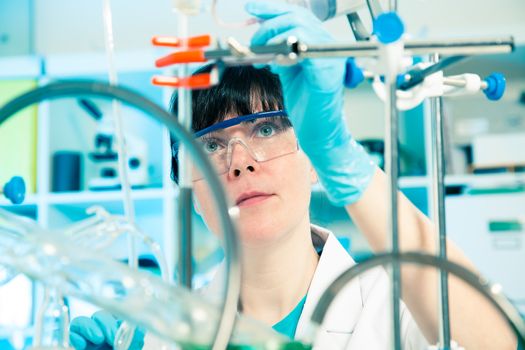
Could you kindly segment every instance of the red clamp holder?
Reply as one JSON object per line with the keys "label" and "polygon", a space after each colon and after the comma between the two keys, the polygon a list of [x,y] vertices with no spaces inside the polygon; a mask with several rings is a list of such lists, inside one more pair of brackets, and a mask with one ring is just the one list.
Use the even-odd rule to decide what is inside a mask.
{"label": "red clamp holder", "polygon": [[218,80],[218,76],[216,68],[210,73],[204,73],[181,78],[176,77],[156,76],[152,78],[152,84],[158,86],[164,86],[176,88],[199,89],[205,89],[217,84]]}
{"label": "red clamp holder", "polygon": [[171,65],[189,63],[204,62],[208,61],[203,50],[189,50],[185,51],[175,52],[160,58],[155,61],[155,66],[159,68],[165,67]]}
{"label": "red clamp holder", "polygon": [[[155,46],[179,48],[183,50],[174,52],[160,58],[155,61],[155,66],[161,68],[176,64],[184,64],[200,62],[206,62],[208,59],[205,55],[203,48],[210,45],[212,40],[210,35],[202,35],[186,38],[182,38],[163,36],[156,36],[152,38],[152,44]],[[177,77],[155,76],[152,80],[152,85],[192,89],[203,89],[208,88],[218,82],[218,77],[217,70],[215,69],[210,73],[205,73],[187,77]]]}
{"label": "red clamp holder", "polygon": [[180,38],[168,36],[156,36],[152,38],[152,43],[154,46],[167,47],[172,47],[179,48],[184,47],[195,48],[200,47],[198,48],[205,47],[211,45],[212,40],[210,35],[200,35],[187,38]]}

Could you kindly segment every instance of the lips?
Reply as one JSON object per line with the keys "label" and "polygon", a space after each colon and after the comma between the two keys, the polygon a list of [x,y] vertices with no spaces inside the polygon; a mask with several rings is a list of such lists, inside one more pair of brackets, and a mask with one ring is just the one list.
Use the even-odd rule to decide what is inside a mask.
{"label": "lips", "polygon": [[239,206],[247,206],[245,205],[255,204],[265,200],[274,195],[270,193],[261,192],[257,191],[249,191],[251,192],[246,192],[237,197],[236,201],[236,205]]}

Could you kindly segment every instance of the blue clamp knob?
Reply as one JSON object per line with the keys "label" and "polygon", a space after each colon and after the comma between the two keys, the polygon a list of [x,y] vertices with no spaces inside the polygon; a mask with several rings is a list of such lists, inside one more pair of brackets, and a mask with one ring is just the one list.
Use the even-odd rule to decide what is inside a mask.
{"label": "blue clamp knob", "polygon": [[496,101],[500,99],[503,95],[505,91],[506,87],[506,80],[503,74],[499,73],[492,73],[483,80],[487,83],[487,87],[483,91],[487,98],[492,101]]}
{"label": "blue clamp knob", "polygon": [[14,204],[20,204],[24,201],[25,195],[26,190],[25,183],[22,177],[18,176],[14,176],[11,180],[4,185],[3,191],[6,198],[10,200]]}
{"label": "blue clamp knob", "polygon": [[346,61],[345,75],[344,84],[346,87],[351,89],[357,87],[360,83],[364,81],[364,75],[362,69],[358,67],[355,63],[354,59],[348,58]]}
{"label": "blue clamp knob", "polygon": [[390,44],[399,40],[402,36],[404,32],[404,25],[400,17],[394,12],[385,12],[380,15],[374,20],[373,25],[373,31],[374,33],[382,44]]}

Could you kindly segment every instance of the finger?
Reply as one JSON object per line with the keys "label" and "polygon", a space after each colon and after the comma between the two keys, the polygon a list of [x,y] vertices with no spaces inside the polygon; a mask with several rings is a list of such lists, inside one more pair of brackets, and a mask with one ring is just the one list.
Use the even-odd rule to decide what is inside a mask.
{"label": "finger", "polygon": [[294,28],[295,24],[291,22],[289,16],[283,15],[283,16],[272,19],[262,23],[259,28],[252,37],[251,41],[251,45],[264,45],[271,41],[275,42],[274,38],[277,36]]}
{"label": "finger", "polygon": [[251,40],[251,45],[264,45],[274,38],[286,32],[299,27],[304,26],[303,21],[296,16],[290,14],[286,14],[281,16],[271,19],[261,23],[260,28],[256,31]]}
{"label": "finger", "polygon": [[81,336],[76,333],[71,331],[70,334],[70,342],[72,346],[73,346],[75,350],[85,350],[87,345],[86,340]]}
{"label": "finger", "polygon": [[[281,75],[284,74],[288,74],[293,71],[295,71],[300,68],[296,65],[290,65],[280,64],[273,62],[270,64],[270,68],[273,73]],[[268,41],[268,44],[276,44],[285,41],[288,37],[293,36],[297,37],[300,33],[298,28],[293,28],[274,37]]]}
{"label": "finger", "polygon": [[92,317],[94,321],[100,328],[107,344],[112,345],[113,344],[118,327],[118,323],[116,318],[108,312],[102,310],[95,313]]}
{"label": "finger", "polygon": [[[344,68],[346,59],[334,57],[332,58],[316,58],[312,59],[306,58],[302,59],[293,66],[279,64],[272,62],[270,65],[272,72],[280,75],[284,85],[286,85],[284,79],[288,76],[293,76],[298,73],[299,70],[303,70],[306,74],[308,80],[316,86],[324,87],[330,90],[333,82],[339,83],[339,80],[344,78]],[[302,27],[297,27],[277,35],[270,40],[269,40],[268,44],[274,44],[282,42],[291,36],[302,38],[307,36],[306,29]],[[341,71],[339,75],[325,74],[321,73],[328,70],[336,73],[339,71],[334,67],[341,67]],[[331,79],[326,79],[327,75]]]}
{"label": "finger", "polygon": [[296,38],[306,43],[318,43],[334,41],[330,33],[323,28],[323,24],[312,13],[308,12],[300,16],[296,13],[288,13],[262,22],[259,28],[252,37],[251,45],[261,45],[265,44],[274,38],[274,37],[293,29],[297,30]]}
{"label": "finger", "polygon": [[138,327],[135,331],[131,345],[129,350],[140,350],[142,349],[144,345],[144,341],[145,333],[139,328]]}
{"label": "finger", "polygon": [[92,319],[87,317],[82,316],[76,318],[71,322],[70,329],[70,333],[76,333],[79,337],[83,337],[87,341],[98,345],[104,343],[104,335],[99,327]]}
{"label": "finger", "polygon": [[290,12],[297,11],[301,11],[306,9],[295,5],[288,4],[283,2],[259,1],[250,1],[245,4],[245,10],[250,14],[260,19],[267,20]]}
{"label": "finger", "polygon": [[303,30],[294,26],[292,26],[286,30],[274,36],[266,42],[268,43],[266,44],[276,44],[281,43],[285,41],[291,36],[293,36],[297,38],[303,35],[304,35]]}

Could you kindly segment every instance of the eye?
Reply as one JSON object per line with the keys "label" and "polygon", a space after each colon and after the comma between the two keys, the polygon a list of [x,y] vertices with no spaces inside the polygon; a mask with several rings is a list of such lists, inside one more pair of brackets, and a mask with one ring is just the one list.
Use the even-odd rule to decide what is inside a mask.
{"label": "eye", "polygon": [[274,136],[277,132],[278,130],[276,126],[271,123],[264,123],[257,128],[256,132],[257,136],[264,137],[269,137]]}
{"label": "eye", "polygon": [[202,147],[206,154],[213,154],[217,152],[223,148],[221,144],[215,139],[204,139],[200,142],[202,142]]}

